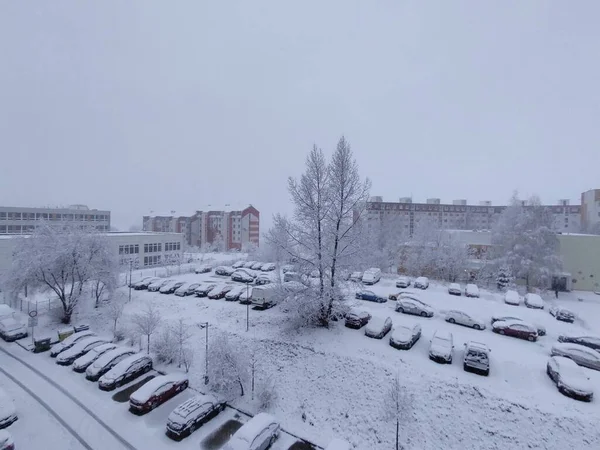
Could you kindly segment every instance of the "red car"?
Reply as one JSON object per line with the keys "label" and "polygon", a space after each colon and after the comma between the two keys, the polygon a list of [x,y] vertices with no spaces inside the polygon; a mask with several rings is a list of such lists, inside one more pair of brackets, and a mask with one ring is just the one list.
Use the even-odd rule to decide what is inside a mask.
{"label": "red car", "polygon": [[531,341],[537,341],[538,335],[537,327],[522,321],[514,320],[508,320],[506,321],[497,321],[492,324],[492,330],[497,333],[504,335],[511,336]]}
{"label": "red car", "polygon": [[187,388],[189,384],[188,378],[183,374],[178,373],[176,374],[169,374],[155,377],[130,395],[130,411],[139,414],[144,414],[154,409]]}

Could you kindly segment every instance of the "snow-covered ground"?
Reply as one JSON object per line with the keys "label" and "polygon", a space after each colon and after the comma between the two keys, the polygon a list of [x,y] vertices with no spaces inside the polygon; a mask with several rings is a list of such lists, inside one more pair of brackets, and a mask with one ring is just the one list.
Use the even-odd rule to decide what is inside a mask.
{"label": "snow-covered ground", "polygon": [[[246,332],[246,307],[234,302],[134,291],[125,313],[132,313],[150,302],[160,308],[165,322],[185,318],[189,324],[210,322],[210,339],[227,332],[231,341],[243,348],[260,347],[259,374],[267,373],[274,378],[279,396],[278,403],[269,411],[280,419],[285,429],[323,446],[334,436],[344,437],[360,449],[390,449],[395,441],[395,426],[383,420],[382,407],[387,388],[397,373],[412,398],[406,421],[401,426],[401,435],[408,449],[463,449],[526,448],[569,449],[600,448],[600,432],[597,427],[600,416],[600,400],[582,403],[563,396],[545,374],[545,366],[551,347],[561,333],[600,334],[600,296],[586,293],[560,294],[559,300],[547,299],[548,304],[558,304],[573,310],[580,318],[573,324],[558,322],[548,312],[504,305],[499,294],[482,291],[479,299],[449,296],[444,286],[433,283],[427,291],[420,291],[421,298],[437,311],[431,319],[395,313],[393,300],[380,304],[352,300],[377,317],[391,317],[395,325],[419,323],[423,331],[421,338],[410,351],[395,350],[389,346],[387,337],[382,340],[366,339],[363,330],[351,330],[338,323],[328,330],[316,329],[297,334],[286,326],[285,315],[279,307],[264,311],[250,310],[250,331]],[[489,323],[492,315],[515,315],[546,327],[547,335],[533,343],[491,333]],[[468,340],[484,341],[491,349],[491,370],[488,378],[462,371],[462,346]],[[453,332],[455,348],[453,365],[438,365],[427,358],[429,340],[436,329]],[[459,309],[482,319],[489,326],[484,332],[449,324],[442,319],[441,311]],[[192,386],[201,386],[204,373],[204,330],[194,326],[195,362],[190,374]],[[75,320],[89,323],[99,332],[111,328],[99,310],[88,309]],[[184,274],[171,277],[188,281],[227,280],[212,274]],[[396,290],[391,279],[385,279],[368,289],[386,296]],[[105,399],[100,404],[95,391],[92,400],[104,415],[112,416],[115,405]],[[584,369],[588,375],[600,396],[600,372]],[[248,397],[233,403],[245,410],[256,412]],[[78,392],[84,386],[87,392],[90,387],[82,376],[72,383]],[[126,424],[134,419],[121,407],[118,417]],[[148,435],[163,443],[164,436],[152,432]],[[66,370],[49,362],[49,370]],[[27,355],[34,359],[47,358],[42,355]],[[358,288],[350,287],[349,297]],[[116,429],[124,427],[117,419]],[[276,448],[288,448],[282,442]]]}

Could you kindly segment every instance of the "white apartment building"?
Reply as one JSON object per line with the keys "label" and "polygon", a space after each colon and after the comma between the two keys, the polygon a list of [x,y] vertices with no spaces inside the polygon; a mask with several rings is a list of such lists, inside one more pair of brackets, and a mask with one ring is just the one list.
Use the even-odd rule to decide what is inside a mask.
{"label": "white apartment building", "polygon": [[9,234],[29,234],[36,228],[40,221],[59,222],[66,222],[75,223],[84,226],[91,226],[99,231],[108,232],[110,229],[110,211],[104,210],[90,209],[85,205],[72,205],[67,207],[45,208],[7,207],[0,206],[0,235]]}
{"label": "white apartment building", "polygon": [[581,211],[582,228],[587,231],[598,233],[600,233],[600,189],[592,189],[581,194],[582,213]]}

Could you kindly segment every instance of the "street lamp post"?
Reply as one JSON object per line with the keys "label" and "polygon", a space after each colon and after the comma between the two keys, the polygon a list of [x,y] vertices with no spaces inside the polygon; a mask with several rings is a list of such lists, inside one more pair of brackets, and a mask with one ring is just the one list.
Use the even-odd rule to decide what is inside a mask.
{"label": "street lamp post", "polygon": [[209,382],[208,369],[208,357],[209,343],[208,345],[209,331],[208,333],[209,323],[207,322],[203,322],[199,324],[202,325],[205,329],[206,333],[205,340],[205,373],[204,382],[206,386]]}
{"label": "street lamp post", "polygon": [[129,302],[131,302],[131,297],[132,279],[132,269],[133,259],[131,258],[130,257],[129,264]]}
{"label": "street lamp post", "polygon": [[246,310],[247,314],[246,321],[246,332],[250,331],[249,330],[249,311],[250,303],[248,303],[249,299],[249,286],[246,282],[246,302],[247,302],[246,306],[247,306]]}

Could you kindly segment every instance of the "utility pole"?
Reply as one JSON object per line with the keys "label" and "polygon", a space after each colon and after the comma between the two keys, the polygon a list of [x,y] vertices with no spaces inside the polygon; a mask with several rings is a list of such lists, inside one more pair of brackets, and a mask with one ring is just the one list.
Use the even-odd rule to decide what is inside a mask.
{"label": "utility pole", "polygon": [[132,279],[132,269],[133,259],[131,258],[130,257],[129,264],[129,302],[131,302],[131,297]]}
{"label": "utility pole", "polygon": [[249,330],[249,311],[250,303],[248,303],[249,301],[249,286],[246,282],[246,298],[247,306],[246,310],[247,314],[246,321],[246,332],[250,331]]}
{"label": "utility pole", "polygon": [[209,336],[209,332],[208,330],[209,324],[208,322],[204,322],[200,324],[204,327],[206,332],[205,341],[205,372],[204,383],[206,386],[209,382],[208,369],[208,356],[209,346],[208,342]]}

